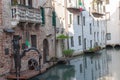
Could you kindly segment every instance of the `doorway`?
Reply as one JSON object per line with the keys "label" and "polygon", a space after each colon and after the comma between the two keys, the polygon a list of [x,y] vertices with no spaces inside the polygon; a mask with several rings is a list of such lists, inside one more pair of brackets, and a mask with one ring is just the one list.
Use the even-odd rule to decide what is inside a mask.
{"label": "doorway", "polygon": [[49,48],[48,41],[49,40],[45,39],[43,41],[43,62],[44,64],[47,60],[47,56],[49,55]]}

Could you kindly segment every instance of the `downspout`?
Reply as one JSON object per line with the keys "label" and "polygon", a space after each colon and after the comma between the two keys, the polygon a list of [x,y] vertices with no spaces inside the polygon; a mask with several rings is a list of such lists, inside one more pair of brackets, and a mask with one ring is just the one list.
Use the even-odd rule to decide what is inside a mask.
{"label": "downspout", "polygon": [[[65,11],[65,28],[66,34],[69,38],[68,25],[68,21],[67,10],[67,0],[65,0],[64,4],[65,8],[64,7]],[[69,39],[68,37],[67,40],[67,49],[69,49]]]}
{"label": "downspout", "polygon": [[84,35],[83,24],[83,13],[81,11],[81,16],[82,28],[82,44],[83,42],[82,46],[84,52]]}

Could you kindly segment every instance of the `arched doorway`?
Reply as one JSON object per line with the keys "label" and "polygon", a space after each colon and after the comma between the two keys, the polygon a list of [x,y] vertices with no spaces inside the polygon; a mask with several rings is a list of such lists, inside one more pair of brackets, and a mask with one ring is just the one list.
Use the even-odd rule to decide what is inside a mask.
{"label": "arched doorway", "polygon": [[47,56],[49,55],[49,48],[48,41],[49,40],[45,39],[43,41],[43,62],[44,64],[47,60]]}

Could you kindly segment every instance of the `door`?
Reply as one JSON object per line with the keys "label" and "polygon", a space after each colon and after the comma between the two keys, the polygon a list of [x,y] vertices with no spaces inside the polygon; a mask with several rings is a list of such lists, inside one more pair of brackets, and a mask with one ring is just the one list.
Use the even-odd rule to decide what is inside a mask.
{"label": "door", "polygon": [[44,64],[47,60],[47,56],[49,55],[49,48],[48,41],[49,40],[45,39],[43,41],[43,62]]}

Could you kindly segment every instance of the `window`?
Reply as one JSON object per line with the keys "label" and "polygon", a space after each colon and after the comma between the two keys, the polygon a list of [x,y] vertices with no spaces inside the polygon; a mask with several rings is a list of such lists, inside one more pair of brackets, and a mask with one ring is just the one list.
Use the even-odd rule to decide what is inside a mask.
{"label": "window", "polygon": [[83,16],[83,24],[85,27],[85,16]]}
{"label": "window", "polygon": [[[31,47],[29,40],[30,42],[30,36],[29,32],[26,32],[25,38],[26,36],[25,43],[25,47],[27,48]],[[24,47],[24,44],[23,45]]]}
{"label": "window", "polygon": [[107,40],[111,40],[111,33],[107,33],[106,36],[107,36]]}
{"label": "window", "polygon": [[84,61],[85,59],[85,68],[87,68],[87,58],[85,57]]}
{"label": "window", "polygon": [[99,32],[97,32],[97,40],[99,43]]}
{"label": "window", "polygon": [[92,48],[92,40],[90,40],[90,48]]}
{"label": "window", "polygon": [[94,25],[94,18],[93,20],[93,27]]}
{"label": "window", "polygon": [[36,35],[31,35],[31,46],[37,48],[37,39]]}
{"label": "window", "polygon": [[32,0],[28,0],[28,6],[31,7],[32,7]]}
{"label": "window", "polygon": [[91,23],[89,24],[90,28],[90,34],[92,34],[92,28]]}
{"label": "window", "polygon": [[73,36],[71,36],[70,40],[71,38],[71,47],[74,47],[74,43]]}
{"label": "window", "polygon": [[25,0],[20,0],[20,4],[22,5],[26,5],[26,4]]}
{"label": "window", "polygon": [[72,24],[72,14],[69,14],[69,23]]}
{"label": "window", "polygon": [[42,21],[43,26],[45,23],[45,11],[43,7],[41,7],[41,11]]}
{"label": "window", "polygon": [[80,16],[78,14],[77,18],[78,26],[80,23]]}
{"label": "window", "polygon": [[81,36],[78,36],[78,42],[80,46],[81,44]]}
{"label": "window", "polygon": [[[20,38],[21,39],[20,35],[13,35],[13,38],[14,40],[12,41],[15,43],[13,44],[13,49],[20,49],[20,44],[19,42]],[[15,42],[13,41],[16,40],[18,40],[18,41],[15,41]],[[14,45],[15,44],[16,44],[18,45]]]}
{"label": "window", "polygon": [[56,14],[54,10],[52,13],[52,25],[55,26],[56,26]]}
{"label": "window", "polygon": [[94,42],[96,42],[96,32],[94,32]]}
{"label": "window", "polygon": [[97,19],[97,25],[99,28],[99,21]]}

